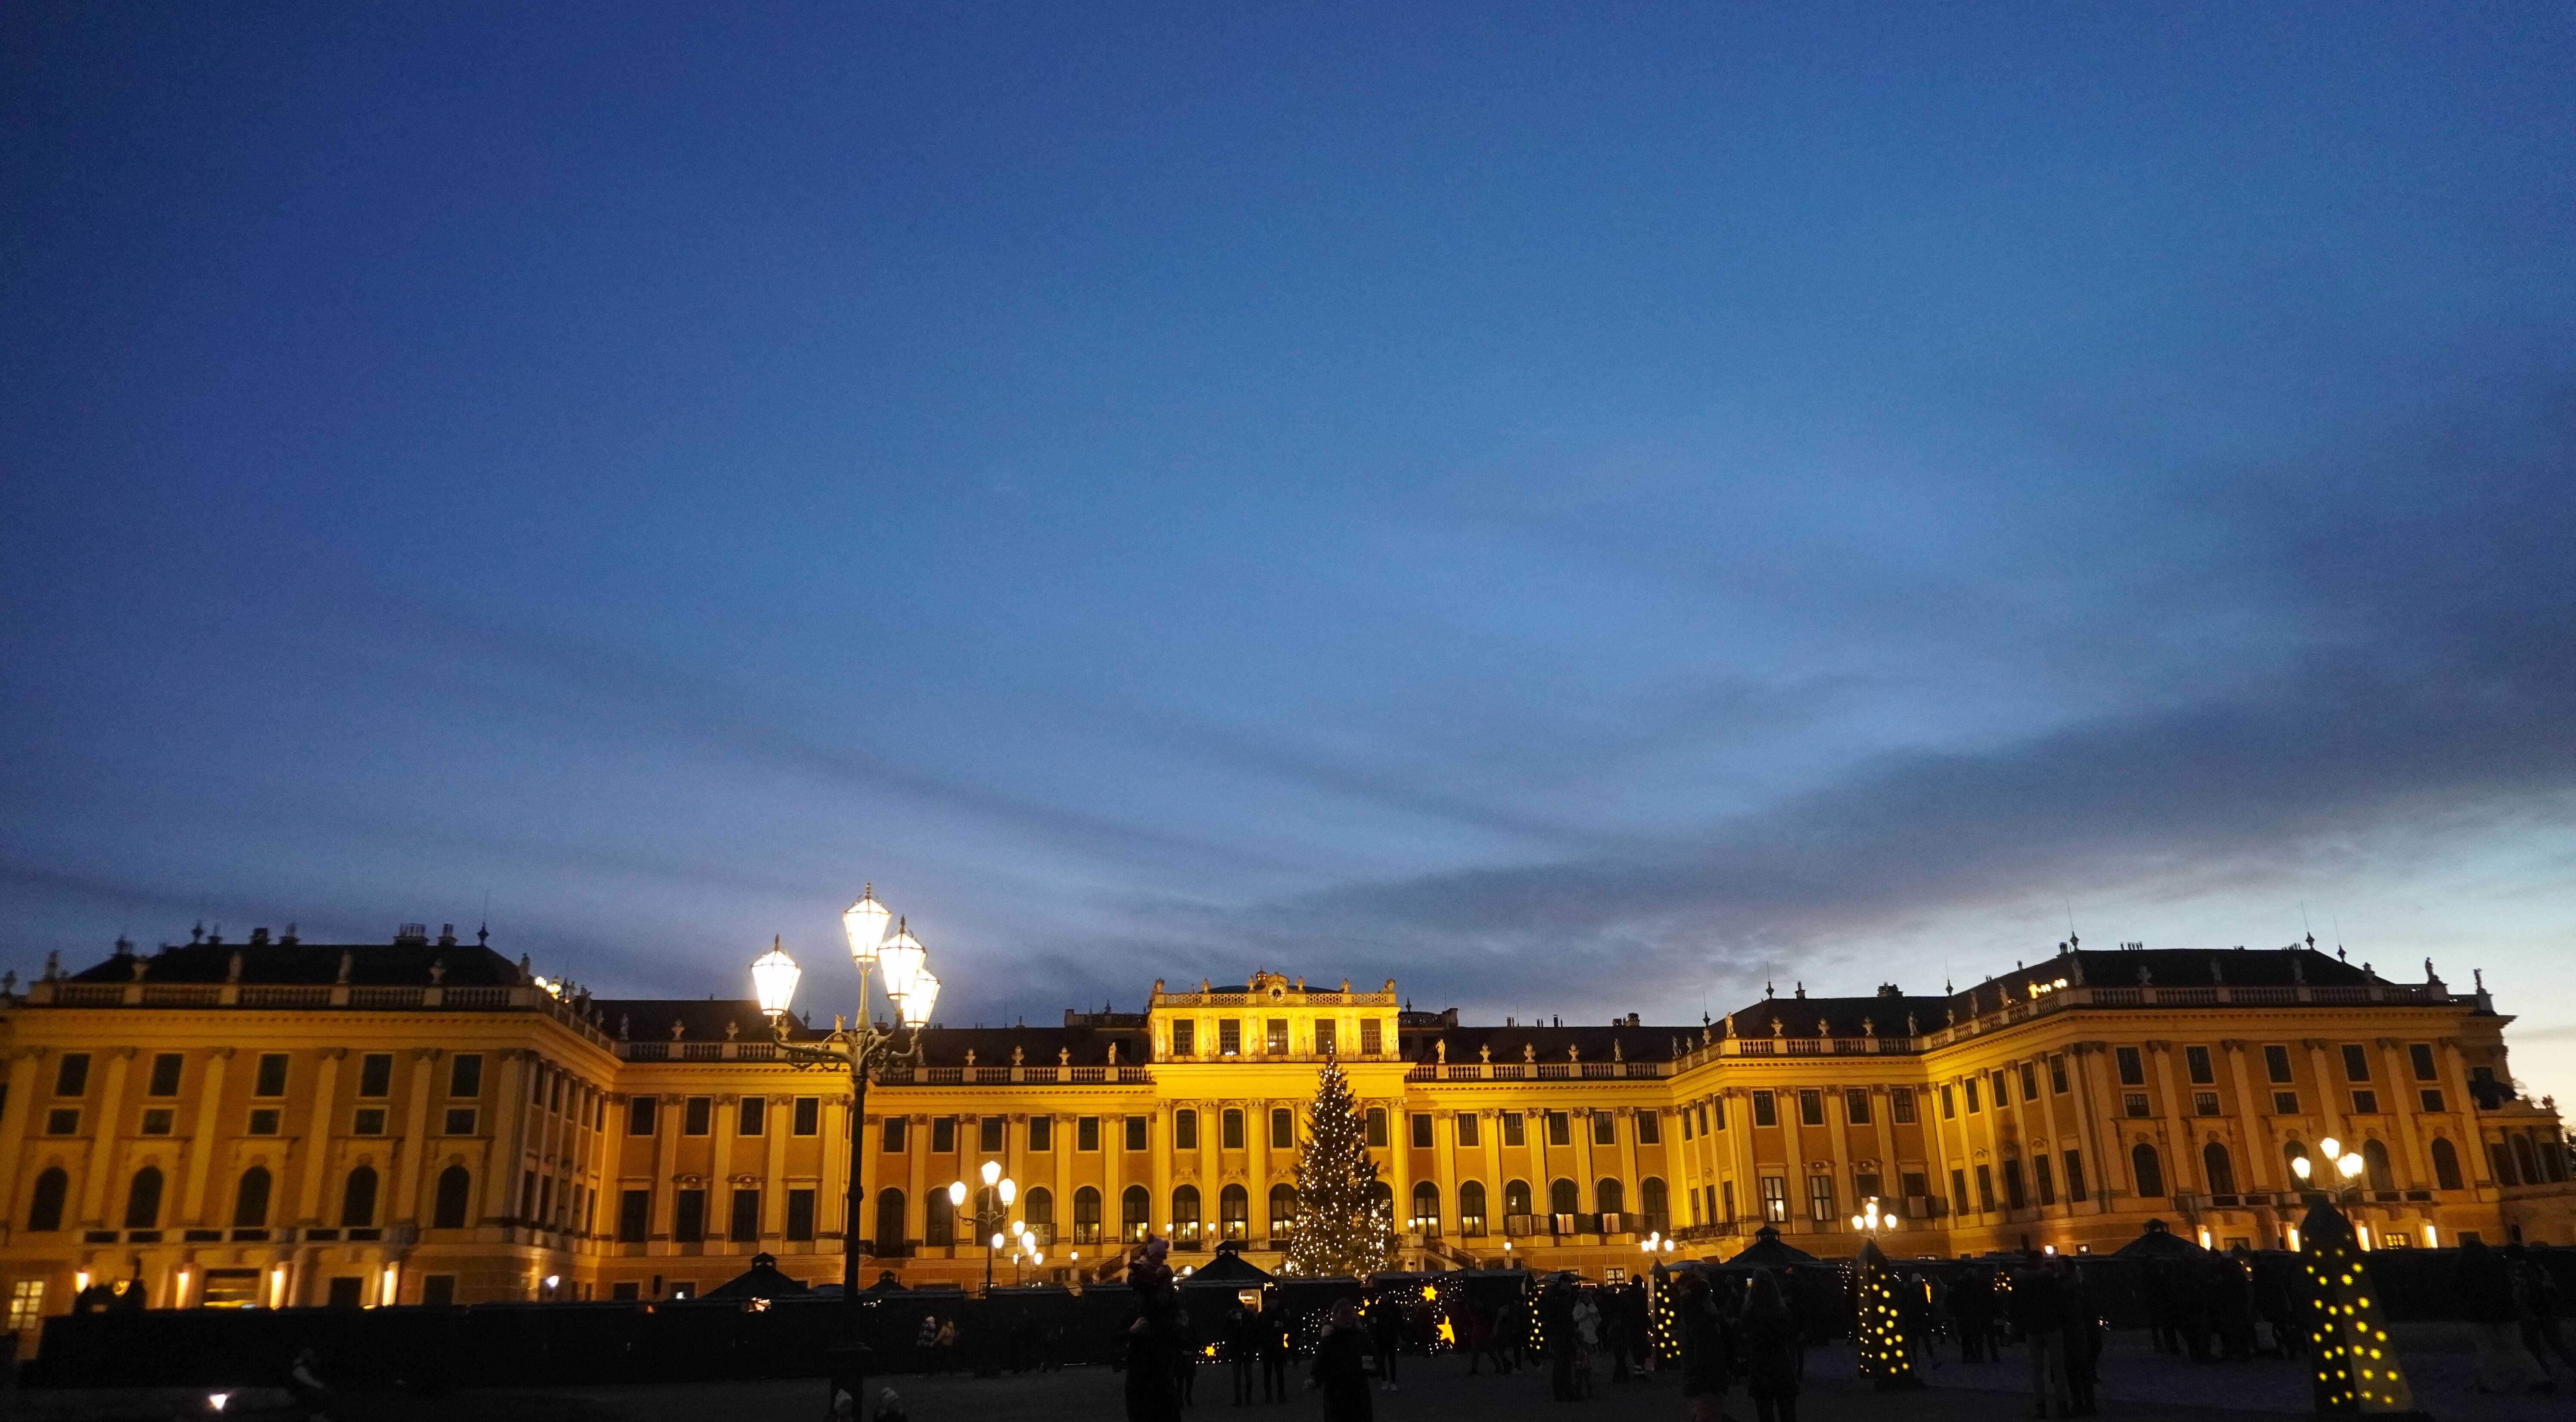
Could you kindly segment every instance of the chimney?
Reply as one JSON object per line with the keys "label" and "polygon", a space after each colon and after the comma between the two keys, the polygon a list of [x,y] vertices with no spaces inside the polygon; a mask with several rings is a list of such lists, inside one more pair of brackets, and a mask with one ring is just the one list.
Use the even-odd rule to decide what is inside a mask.
{"label": "chimney", "polygon": [[253,928],[248,942],[253,946],[266,945],[270,940],[270,932],[265,926]]}
{"label": "chimney", "polygon": [[298,944],[299,939],[295,923],[289,923],[277,941],[283,945],[292,946]]}
{"label": "chimney", "polygon": [[457,940],[453,923],[442,924],[442,932],[438,939],[439,947],[456,947]]}

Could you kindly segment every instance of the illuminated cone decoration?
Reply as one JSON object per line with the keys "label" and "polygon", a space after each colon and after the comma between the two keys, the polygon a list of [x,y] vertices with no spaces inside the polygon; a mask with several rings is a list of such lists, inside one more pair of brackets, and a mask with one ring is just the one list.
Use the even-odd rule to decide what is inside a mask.
{"label": "illuminated cone decoration", "polygon": [[1858,1357],[1861,1376],[1882,1391],[1907,1389],[1923,1386],[1912,1364],[1900,1291],[1905,1286],[1873,1238],[1864,1241],[1857,1259],[1856,1304]]}
{"label": "illuminated cone decoration", "polygon": [[2318,1413],[2406,1414],[2419,1417],[2387,1330],[2384,1311],[2374,1299],[2350,1222],[2325,1196],[2316,1196],[2300,1227],[2300,1256],[2309,1315],[2308,1324],[2314,1405]]}
{"label": "illuminated cone decoration", "polygon": [[1677,1365],[1681,1355],[1673,1275],[1659,1259],[1650,1269],[1650,1343],[1653,1356],[1664,1366]]}
{"label": "illuminated cone decoration", "polygon": [[1380,1166],[1367,1153],[1364,1121],[1337,1063],[1327,1062],[1320,1074],[1317,1094],[1309,1109],[1309,1128],[1294,1171],[1298,1194],[1298,1214],[1290,1233],[1285,1265],[1292,1274],[1364,1277],[1387,1270],[1395,1260],[1392,1212],[1374,1196]]}

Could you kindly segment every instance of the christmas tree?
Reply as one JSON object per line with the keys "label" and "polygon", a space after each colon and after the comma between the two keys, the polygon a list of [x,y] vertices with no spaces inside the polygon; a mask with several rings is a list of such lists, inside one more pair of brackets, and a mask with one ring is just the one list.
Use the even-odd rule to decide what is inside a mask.
{"label": "christmas tree", "polygon": [[2308,1304],[2313,1399],[2317,1413],[2416,1414],[2409,1387],[2390,1342],[2383,1311],[2373,1299],[2352,1227],[2340,1210],[2324,1194],[2315,1195],[2300,1228],[2301,1261]]}
{"label": "christmas tree", "polygon": [[1871,1381],[1877,1390],[1895,1390],[1922,1386],[1912,1364],[1905,1315],[1899,1292],[1904,1285],[1873,1238],[1864,1241],[1857,1260],[1856,1289],[1856,1340],[1861,1376]]}
{"label": "christmas tree", "polygon": [[1285,1267],[1294,1274],[1365,1277],[1390,1268],[1394,1260],[1393,1213],[1377,1196],[1378,1164],[1367,1154],[1364,1122],[1339,1065],[1328,1061],[1320,1073],[1317,1094],[1309,1109],[1308,1129],[1294,1171],[1298,1194],[1298,1213],[1290,1233]]}

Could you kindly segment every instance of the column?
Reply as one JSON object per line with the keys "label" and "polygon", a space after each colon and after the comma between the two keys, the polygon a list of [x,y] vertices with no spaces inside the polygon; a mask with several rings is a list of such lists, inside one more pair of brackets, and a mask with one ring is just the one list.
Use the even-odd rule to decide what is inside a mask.
{"label": "column", "polygon": [[2330,1067],[2326,1042],[2311,1038],[2302,1041],[2309,1054],[2318,1098],[2317,1113],[2326,1133],[2343,1140],[2355,1139],[2342,1110],[2342,1093],[2336,1086]]}
{"label": "column", "polygon": [[2267,1193],[2284,1188],[2276,1183],[2280,1170],[2280,1153],[2269,1121],[2268,1102],[2257,1095],[2246,1065],[2246,1042],[2241,1039],[2226,1039],[2219,1044],[2227,1056],[2229,1071],[2239,1105],[2237,1115],[2244,1121],[2243,1136],[2250,1159],[2246,1162],[2240,1188],[2253,1193]]}
{"label": "column", "polygon": [[[1636,1139],[1637,1131],[1636,1121],[1639,1111],[1632,1109],[1627,1112],[1626,1130],[1621,1134],[1619,1150],[1623,1171],[1623,1191],[1628,1212],[1636,1215],[1643,1210],[1642,1186],[1644,1175],[1641,1169]],[[1635,1233],[1644,1234],[1645,1229],[1636,1229]],[[1668,1203],[1670,1185],[1667,1181]]]}
{"label": "column", "polygon": [[124,1086],[136,1048],[128,1044],[110,1054],[97,1110],[92,1120],[79,1219],[85,1228],[99,1228],[107,1223],[108,1189],[116,1164],[116,1146],[119,1139]]}
{"label": "column", "polygon": [[0,1220],[14,1220],[21,1215],[18,1194],[20,1163],[28,1125],[38,1110],[36,1099],[41,1088],[45,1052],[40,1048],[11,1053],[7,1060],[6,1087],[0,1087]]}
{"label": "column", "polygon": [[2389,1099],[2382,1104],[2397,1114],[2404,1151],[2403,1172],[2394,1183],[2403,1189],[2423,1189],[2430,1180],[2430,1171],[2422,1164],[2424,1157],[2416,1124],[2415,1102],[2405,1099],[2417,1089],[2398,1040],[2391,1037],[2376,1038],[2388,1075]]}
{"label": "column", "polygon": [[672,1243],[676,1213],[676,1155],[683,1122],[679,1114],[684,1099],[677,1095],[662,1095],[657,1100],[653,1175],[650,1182],[655,1228],[648,1230],[648,1240],[659,1241],[659,1248],[648,1242],[648,1253],[668,1255],[675,1252]]}
{"label": "column", "polygon": [[[2196,1151],[2190,1147],[2196,1132],[2188,1102],[2174,1090],[2171,1045],[2160,1040],[2147,1043],[2153,1059],[2158,1091],[2167,1109],[2157,1119],[2157,1132],[2165,1158],[2169,1196],[2184,1193],[2201,1176]],[[2196,1193],[2205,1193],[2207,1182],[2203,1181]]]}
{"label": "column", "polygon": [[1168,1236],[1172,1225],[1171,1200],[1175,1162],[1169,1110],[1158,1101],[1147,1111],[1148,1129],[1147,1149],[1150,1171],[1149,1219],[1160,1225],[1151,1232]]}
{"label": "column", "polygon": [[1253,1248],[1274,1235],[1269,1216],[1268,1192],[1270,1185],[1269,1141],[1271,1104],[1266,1098],[1246,1102],[1246,1154],[1250,1216],[1262,1226],[1251,1241]]}
{"label": "column", "polygon": [[[820,1106],[823,1157],[817,1213],[818,1244],[823,1238],[847,1239],[849,1230],[858,1227],[853,1218],[858,1212],[853,1185],[848,1179],[851,1132],[864,1129],[864,1123],[853,1119],[854,1097],[835,1094],[822,1096]],[[907,1145],[926,1153],[927,1139],[916,1145],[908,1140]],[[961,1159],[967,1154],[961,1141]]]}
{"label": "column", "polygon": [[[1730,1129],[1730,1150],[1735,1162],[1736,1209],[1754,1218],[1761,1214],[1758,1192],[1758,1163],[1756,1158],[1751,1120],[1749,1088],[1726,1088],[1718,1094],[1723,1098],[1741,1099],[1745,1105],[1732,1111],[1734,1119]],[[1721,1195],[1720,1206],[1725,1206]]]}
{"label": "column", "polygon": [[306,1149],[299,1181],[296,1224],[313,1225],[322,1222],[322,1193],[330,1159],[330,1144],[335,1116],[336,1081],[341,1061],[345,1058],[347,1048],[335,1047],[322,1050],[317,1068],[314,1100],[305,1140]]}
{"label": "column", "polygon": [[198,1104],[193,1118],[184,1197],[173,1219],[180,1224],[204,1226],[213,1222],[206,1218],[205,1207],[215,1141],[224,1134],[219,1128],[223,1084],[229,1060],[236,1050],[227,1044],[212,1050],[201,1074]]}
{"label": "column", "polygon": [[1838,1178],[1836,1208],[1838,1221],[1848,1210],[1857,1211],[1859,1204],[1855,1187],[1853,1197],[1846,1202],[1838,1184],[1854,1184],[1855,1159],[1850,1140],[1847,1099],[1841,1099],[1841,1089],[1824,1089],[1823,1106],[1831,1137],[1835,1172]]}
{"label": "column", "polygon": [[930,1119],[926,1114],[907,1117],[906,1140],[908,1159],[908,1188],[904,1229],[906,1240],[926,1239],[928,1176],[928,1133]]}
{"label": "column", "polygon": [[1432,1167],[1441,1196],[1442,1236],[1448,1238],[1460,1238],[1462,1212],[1459,1205],[1459,1172],[1457,1167],[1456,1122],[1455,1112],[1443,1113],[1426,1100],[1425,1108],[1432,1115]]}
{"label": "column", "polygon": [[524,1155],[524,1134],[526,1123],[526,1081],[532,1053],[525,1049],[508,1049],[499,1053],[501,1068],[493,1102],[494,1119],[490,1124],[491,1155],[487,1159],[483,1215],[485,1224],[511,1218],[516,1214],[515,1193]]}
{"label": "column", "polygon": [[[792,1098],[769,1096],[764,1093],[764,1127],[767,1139],[766,1158],[762,1178],[762,1216],[759,1229],[764,1238],[775,1236],[783,1240],[786,1185],[785,1174],[785,1145],[792,1123]],[[873,1151],[880,1142],[870,1141],[869,1148]]]}
{"label": "column", "polygon": [[431,1162],[427,1125],[428,1097],[442,1049],[434,1047],[414,1048],[410,1054],[409,1090],[403,1132],[396,1150],[408,1152],[408,1168],[395,1171],[393,1205],[386,1217],[389,1222],[419,1222],[418,1202],[423,1182],[422,1177]]}
{"label": "column", "polygon": [[1414,1179],[1411,1149],[1410,1105],[1406,1095],[1399,1086],[1398,1095],[1385,1103],[1390,1117],[1389,1151],[1390,1167],[1387,1175],[1394,1198],[1394,1215],[1400,1231],[1411,1216],[1411,1195]]}
{"label": "column", "polygon": [[1050,1258],[1063,1258],[1072,1238],[1074,1177],[1073,1159],[1077,1142],[1072,1118],[1050,1113],[1053,1174],[1052,1178],[1056,1239],[1046,1247]]}
{"label": "column", "polygon": [[712,1102],[711,1151],[708,1181],[707,1234],[731,1242],[733,1174],[731,1164],[733,1147],[739,1135],[739,1095],[718,1093]]}

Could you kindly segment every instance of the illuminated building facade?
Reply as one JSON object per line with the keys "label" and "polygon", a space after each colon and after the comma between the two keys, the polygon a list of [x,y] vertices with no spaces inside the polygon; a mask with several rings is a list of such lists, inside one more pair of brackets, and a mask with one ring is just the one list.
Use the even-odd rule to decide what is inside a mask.
{"label": "illuminated building facade", "polygon": [[[927,1029],[921,1063],[870,1088],[858,1220],[871,1260],[909,1283],[981,1281],[988,1261],[946,1191],[992,1159],[1020,1185],[1010,1212],[1047,1240],[1043,1265],[999,1261],[996,1276],[1077,1279],[1145,1229],[1175,1239],[1183,1264],[1228,1239],[1270,1267],[1296,1204],[1292,1167],[1318,1065],[1332,1057],[1348,1071],[1405,1232],[1406,1262],[1432,1268],[1512,1260],[1601,1274],[1635,1268],[1650,1235],[1678,1241],[1676,1258],[1730,1253],[1766,1222],[1821,1256],[1857,1249],[1851,1216],[1874,1198],[1890,1255],[2117,1247],[2155,1217],[2218,1247],[2282,1245],[2301,1215],[2288,1159],[2333,1137],[2369,1162],[2353,1221],[2373,1247],[2576,1238],[2576,1205],[2554,1104],[2514,1094],[2493,1002],[2432,978],[2407,984],[2304,949],[2071,951],[1947,996],[1767,997],[1706,1024],[1475,1025],[1402,1007],[1395,983],[1326,985],[1264,972],[1237,986],[1156,987],[1142,1012],[1067,1012],[1061,1026]],[[597,1000],[482,945],[409,927],[388,945],[202,940],[44,976],[0,1007],[7,1077],[0,1109],[0,1279],[20,1328],[94,1282],[140,1278],[153,1306],[420,1303],[669,1296],[712,1288],[764,1250],[810,1283],[839,1278],[850,1127],[847,1077],[790,1067],[747,1000]]]}

